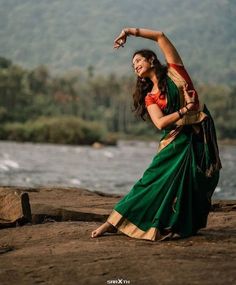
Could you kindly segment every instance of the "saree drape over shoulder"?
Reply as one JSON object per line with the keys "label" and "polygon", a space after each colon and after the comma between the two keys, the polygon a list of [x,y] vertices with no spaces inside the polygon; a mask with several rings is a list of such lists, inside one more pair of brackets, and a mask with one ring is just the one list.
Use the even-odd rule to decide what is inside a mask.
{"label": "saree drape over shoulder", "polygon": [[[163,135],[160,142],[158,151],[151,163],[142,176],[133,187],[129,193],[116,204],[107,221],[119,230],[130,237],[155,241],[160,240],[177,235],[181,237],[187,237],[195,234],[201,228],[206,227],[207,219],[211,204],[211,197],[216,187],[219,177],[219,170],[221,166],[213,121],[209,112],[205,106],[202,107],[198,104],[197,110],[191,111],[173,126],[163,131]],[[183,86],[187,81],[173,68],[170,66],[167,81],[167,104],[162,110],[166,115],[175,112],[184,105]]]}

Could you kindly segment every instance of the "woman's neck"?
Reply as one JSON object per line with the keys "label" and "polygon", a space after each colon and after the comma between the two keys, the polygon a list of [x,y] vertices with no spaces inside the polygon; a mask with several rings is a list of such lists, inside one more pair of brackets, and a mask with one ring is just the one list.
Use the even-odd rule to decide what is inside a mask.
{"label": "woman's neck", "polygon": [[153,83],[153,90],[159,89],[158,88],[158,79],[154,71],[152,71],[149,76],[150,79]]}

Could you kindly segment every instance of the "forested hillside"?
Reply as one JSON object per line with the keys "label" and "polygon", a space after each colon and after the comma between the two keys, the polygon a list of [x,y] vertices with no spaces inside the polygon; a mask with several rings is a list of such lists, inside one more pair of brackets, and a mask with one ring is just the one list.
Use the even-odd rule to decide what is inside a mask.
{"label": "forested hillside", "polygon": [[[90,144],[96,141],[110,144],[115,143],[118,138],[147,139],[157,140],[160,133],[149,120],[145,122],[136,119],[132,111],[132,94],[135,84],[133,76],[102,75],[98,74],[93,76],[89,73],[69,72],[62,75],[52,75],[46,67],[40,67],[31,70],[23,68],[1,57],[0,60],[0,140],[8,140],[42,142],[78,144]],[[216,123],[218,138],[223,138],[236,139],[236,105],[235,100],[236,86],[232,87],[220,85],[197,84],[201,102],[205,102],[210,109]]]}
{"label": "forested hillside", "polygon": [[124,26],[150,27],[163,30],[174,41],[193,77],[197,82],[223,84],[234,83],[236,76],[236,39],[235,35],[236,29],[236,0],[206,0],[202,1],[194,0],[122,0],[118,1],[106,0],[39,0],[0,0],[0,55],[9,59],[27,68],[34,68],[43,64],[48,66],[51,71],[63,72],[76,68],[86,71],[90,65],[94,67],[94,72],[98,74],[117,73],[127,74],[131,72],[130,63],[130,57],[135,49],[146,47],[156,49],[155,44],[141,39],[130,39],[124,49],[114,51],[112,47],[113,39]]}

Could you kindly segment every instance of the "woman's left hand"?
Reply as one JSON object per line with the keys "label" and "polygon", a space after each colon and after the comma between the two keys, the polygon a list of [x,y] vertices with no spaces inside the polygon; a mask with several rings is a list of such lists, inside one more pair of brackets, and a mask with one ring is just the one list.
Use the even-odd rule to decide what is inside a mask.
{"label": "woman's left hand", "polygon": [[124,45],[126,42],[127,36],[128,36],[126,32],[123,30],[122,30],[120,34],[114,41],[114,45],[113,47],[117,49],[121,47],[124,47]]}

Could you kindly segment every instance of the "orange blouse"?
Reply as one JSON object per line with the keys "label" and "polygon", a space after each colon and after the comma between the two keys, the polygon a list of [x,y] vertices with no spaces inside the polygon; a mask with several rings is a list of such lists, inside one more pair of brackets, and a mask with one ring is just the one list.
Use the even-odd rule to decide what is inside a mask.
{"label": "orange blouse", "polygon": [[163,111],[164,107],[165,109],[167,105],[167,100],[166,96],[161,96],[161,99],[160,96],[160,91],[156,93],[150,93],[152,92],[147,93],[146,97],[145,98],[145,103],[146,107],[152,104],[157,104]]}

